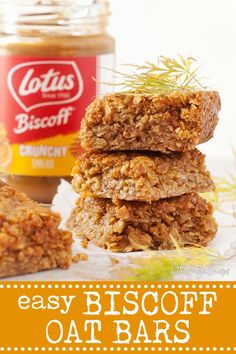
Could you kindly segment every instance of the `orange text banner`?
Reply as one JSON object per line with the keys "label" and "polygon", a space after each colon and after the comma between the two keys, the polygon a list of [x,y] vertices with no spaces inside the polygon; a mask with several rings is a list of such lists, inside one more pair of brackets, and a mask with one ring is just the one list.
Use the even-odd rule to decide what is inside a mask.
{"label": "orange text banner", "polygon": [[125,282],[58,282],[21,283],[9,282],[1,282],[0,287],[0,311],[1,315],[0,346],[0,352],[114,352],[192,352],[236,352],[236,283],[206,282],[166,282],[159,283]]}

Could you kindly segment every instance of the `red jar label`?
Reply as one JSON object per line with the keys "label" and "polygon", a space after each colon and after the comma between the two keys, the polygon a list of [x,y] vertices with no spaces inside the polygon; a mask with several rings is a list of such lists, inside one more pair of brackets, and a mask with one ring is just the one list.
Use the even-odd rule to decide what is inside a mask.
{"label": "red jar label", "polygon": [[90,57],[68,58],[36,58],[5,56],[0,58],[0,102],[1,112],[0,119],[8,129],[8,137],[12,146],[13,160],[10,170],[11,174],[41,176],[58,176],[69,175],[74,162],[70,152],[70,146],[73,142],[80,128],[81,120],[85,113],[86,108],[97,94],[98,85],[94,79],[98,79],[99,72],[98,68],[100,64],[101,57]]}

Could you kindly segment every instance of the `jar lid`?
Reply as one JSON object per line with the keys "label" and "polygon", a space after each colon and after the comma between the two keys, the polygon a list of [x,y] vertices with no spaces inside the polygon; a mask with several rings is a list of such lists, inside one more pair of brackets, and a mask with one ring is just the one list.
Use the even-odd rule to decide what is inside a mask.
{"label": "jar lid", "polygon": [[10,0],[10,4],[8,0],[0,0],[1,11],[0,14],[0,29],[4,28],[3,32],[8,33],[16,33],[16,27],[20,28],[29,29],[32,27],[37,27],[41,31],[48,30],[48,26],[54,34],[58,32],[73,31],[76,33],[80,33],[97,32],[98,27],[105,27],[107,24],[107,20],[109,13],[109,4],[107,0]]}

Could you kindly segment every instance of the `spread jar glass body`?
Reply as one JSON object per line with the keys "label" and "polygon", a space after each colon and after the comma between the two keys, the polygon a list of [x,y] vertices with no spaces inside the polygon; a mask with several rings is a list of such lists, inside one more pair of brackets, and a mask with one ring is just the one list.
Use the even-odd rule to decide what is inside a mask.
{"label": "spread jar glass body", "polygon": [[61,178],[69,179],[74,162],[70,149],[79,131],[80,123],[86,108],[95,96],[102,93],[104,77],[109,71],[101,69],[113,67],[114,51],[115,44],[113,38],[108,35],[106,31],[108,16],[108,2],[103,0],[44,0],[40,1],[28,0],[21,1],[13,0],[10,5],[5,1],[0,1],[1,12],[0,19],[0,29],[1,33],[0,46],[0,105],[1,109],[0,122],[4,123],[8,131],[8,137],[11,143],[13,159],[9,169],[9,176],[6,181],[38,202],[47,203],[51,202]]}

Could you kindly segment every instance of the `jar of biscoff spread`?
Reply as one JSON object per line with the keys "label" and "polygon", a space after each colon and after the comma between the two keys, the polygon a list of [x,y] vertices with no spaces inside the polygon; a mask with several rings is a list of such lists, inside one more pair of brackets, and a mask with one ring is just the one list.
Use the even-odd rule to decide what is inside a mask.
{"label": "jar of biscoff spread", "polygon": [[37,201],[44,203],[50,203],[56,191],[61,178],[69,179],[74,161],[69,148],[75,139],[80,128],[80,123],[86,108],[95,96],[101,93],[103,79],[110,72],[102,68],[113,68],[114,49],[115,45],[114,39],[107,34],[107,25],[109,12],[107,1],[101,0],[0,0],[0,105],[1,109],[0,120],[7,127],[8,135],[12,150],[12,162],[9,169],[8,183]]}

